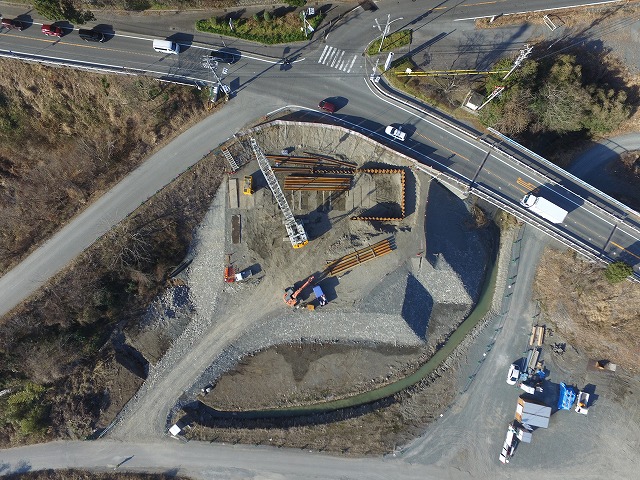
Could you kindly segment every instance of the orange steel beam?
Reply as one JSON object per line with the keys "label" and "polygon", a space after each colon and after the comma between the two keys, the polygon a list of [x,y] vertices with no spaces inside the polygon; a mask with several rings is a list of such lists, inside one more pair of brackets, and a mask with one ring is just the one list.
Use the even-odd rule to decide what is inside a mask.
{"label": "orange steel beam", "polygon": [[346,255],[343,257],[330,263],[327,268],[329,276],[334,276],[344,271],[352,268],[365,262],[386,254],[394,250],[394,246],[389,239],[377,243],[372,246],[364,248]]}

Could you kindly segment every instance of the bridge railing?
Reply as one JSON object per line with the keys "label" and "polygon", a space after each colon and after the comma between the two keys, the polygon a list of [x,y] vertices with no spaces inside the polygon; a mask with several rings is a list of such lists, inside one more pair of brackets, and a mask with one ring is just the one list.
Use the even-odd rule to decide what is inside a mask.
{"label": "bridge railing", "polygon": [[[497,145],[487,142],[479,132],[475,131],[464,125],[456,124],[452,121],[426,109],[421,105],[408,102],[392,93],[392,87],[381,82],[370,84],[380,93],[414,109],[446,126],[471,138],[498,152],[524,168],[543,176],[551,183],[558,186],[558,182],[548,177],[545,172],[541,172],[509,153],[501,149]],[[507,139],[515,148],[520,147],[521,153],[532,156],[532,161],[538,162],[548,169],[574,181],[589,191],[609,201],[624,211],[625,215],[634,215],[640,218],[640,214],[624,204],[607,195],[599,190],[562,169],[548,160],[496,131],[490,128],[491,133],[498,134],[502,138]],[[640,235],[640,230],[624,221],[625,219],[613,214],[592,201],[588,201],[595,209],[616,221],[622,221],[626,226]]]}
{"label": "bridge railing", "polygon": [[488,130],[493,134],[513,145],[516,149],[520,150],[527,155],[534,158],[538,161],[543,164],[551,170],[559,173],[597,195],[601,196],[627,213],[640,217],[640,213],[634,210],[628,206],[596,188],[572,174],[561,168],[545,158],[498,131],[488,126]]}

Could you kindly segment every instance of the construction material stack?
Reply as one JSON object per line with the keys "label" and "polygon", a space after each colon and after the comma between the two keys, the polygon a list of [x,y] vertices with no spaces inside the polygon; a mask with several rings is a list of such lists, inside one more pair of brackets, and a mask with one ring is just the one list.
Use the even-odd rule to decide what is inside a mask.
{"label": "construction material stack", "polygon": [[293,248],[300,248],[308,244],[308,239],[306,233],[302,224],[297,222],[277,180],[267,159],[254,138],[250,138],[250,142],[255,155],[261,170],[285,218],[285,227]]}
{"label": "construction material stack", "polygon": [[227,261],[224,270],[224,281],[227,283],[231,283],[235,282],[235,270],[231,262],[231,255],[233,254],[227,254],[226,257],[227,257]]}
{"label": "construction material stack", "polygon": [[392,238],[390,239],[386,239],[368,247],[355,251],[329,263],[326,269],[328,276],[335,277],[361,264],[392,252],[395,248],[395,244]]}

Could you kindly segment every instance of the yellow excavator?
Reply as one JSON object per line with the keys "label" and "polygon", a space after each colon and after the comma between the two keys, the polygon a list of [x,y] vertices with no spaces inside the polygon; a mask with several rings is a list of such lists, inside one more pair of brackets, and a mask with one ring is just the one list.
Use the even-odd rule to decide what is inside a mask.
{"label": "yellow excavator", "polygon": [[297,298],[300,293],[314,280],[315,276],[310,276],[301,287],[299,287],[294,293],[293,287],[287,289],[284,295],[284,300],[287,305],[294,307],[298,302]]}
{"label": "yellow excavator", "polygon": [[243,185],[243,194],[247,195],[251,195],[254,193],[252,175],[247,175],[249,176],[244,176]]}

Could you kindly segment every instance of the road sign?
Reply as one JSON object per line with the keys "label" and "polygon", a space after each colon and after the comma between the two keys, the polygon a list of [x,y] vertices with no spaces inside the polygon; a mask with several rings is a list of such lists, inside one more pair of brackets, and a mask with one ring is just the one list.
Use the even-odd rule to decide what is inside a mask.
{"label": "road sign", "polygon": [[384,67],[384,71],[388,70],[390,66],[394,56],[394,53],[390,51],[386,61],[385,62]]}

